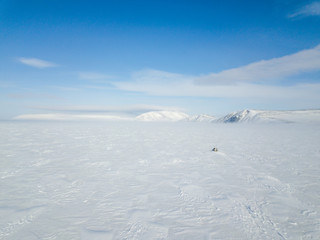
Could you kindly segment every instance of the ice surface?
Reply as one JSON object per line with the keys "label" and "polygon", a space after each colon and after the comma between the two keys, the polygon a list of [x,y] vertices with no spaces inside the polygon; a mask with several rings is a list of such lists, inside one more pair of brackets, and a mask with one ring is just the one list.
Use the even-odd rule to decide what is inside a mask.
{"label": "ice surface", "polygon": [[[226,125],[222,124],[181,122],[177,123],[131,122],[84,123],[68,122],[0,122],[0,239],[270,239],[320,239],[320,207],[319,203],[320,189],[320,125],[292,124]],[[212,152],[212,147],[217,147],[220,152]]]}

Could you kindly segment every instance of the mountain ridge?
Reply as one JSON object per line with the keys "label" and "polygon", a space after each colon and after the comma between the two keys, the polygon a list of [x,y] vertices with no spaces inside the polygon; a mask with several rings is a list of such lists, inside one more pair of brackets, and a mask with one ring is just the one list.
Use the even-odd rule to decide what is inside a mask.
{"label": "mountain ridge", "polygon": [[22,120],[67,121],[99,120],[102,121],[137,121],[152,122],[156,121],[173,122],[196,122],[219,123],[269,123],[273,122],[292,123],[320,123],[320,110],[307,110],[309,109],[301,110],[254,110],[247,109],[230,113],[221,117],[217,117],[205,114],[197,115],[189,115],[183,112],[177,111],[152,111],[144,113],[134,117],[126,116],[117,116],[101,114],[70,114],[56,113],[34,114],[28,114],[16,116],[11,120]]}
{"label": "mountain ridge", "polygon": [[253,123],[282,122],[286,123],[305,122],[320,122],[320,110],[266,110],[254,110],[246,109],[239,111],[233,112],[219,118],[212,116],[203,114],[190,116],[187,114],[182,112],[166,111],[154,111],[145,113],[140,115],[136,117],[137,120],[146,121],[169,121],[174,122],[178,121],[195,122],[201,122],[224,123]]}
{"label": "mountain ridge", "polygon": [[228,114],[221,118],[217,119],[217,122],[230,123],[239,123],[260,122],[283,122],[287,123],[304,122],[320,122],[320,110],[262,110],[251,110],[247,109],[245,110],[239,111]]}

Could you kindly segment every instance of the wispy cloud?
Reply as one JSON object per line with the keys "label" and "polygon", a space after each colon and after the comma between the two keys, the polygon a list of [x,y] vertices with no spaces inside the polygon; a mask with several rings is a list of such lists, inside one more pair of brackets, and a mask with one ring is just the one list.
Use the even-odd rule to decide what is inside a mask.
{"label": "wispy cloud", "polygon": [[315,71],[320,70],[320,44],[314,48],[302,51],[289,55],[278,58],[274,58],[269,60],[264,60],[252,63],[241,67],[230,69],[217,73],[210,74],[202,77],[196,78],[195,82],[199,84],[216,84],[220,85],[231,84],[239,82],[258,82],[278,80],[302,73]]}
{"label": "wispy cloud", "polygon": [[14,99],[21,99],[25,100],[30,99],[36,99],[40,100],[47,99],[59,100],[64,99],[60,97],[55,95],[50,94],[40,93],[25,92],[23,93],[11,93],[7,94],[8,97]]}
{"label": "wispy cloud", "polygon": [[170,106],[162,106],[142,104],[136,105],[124,105],[112,106],[90,105],[77,105],[45,106],[39,106],[33,107],[34,109],[47,111],[51,112],[68,113],[75,113],[84,114],[88,113],[92,114],[93,113],[117,115],[138,115],[150,111],[160,111],[164,110],[179,111],[183,109]]}
{"label": "wispy cloud", "polygon": [[216,73],[200,76],[193,76],[148,69],[133,73],[131,79],[128,81],[121,81],[113,82],[113,85],[124,90],[145,92],[157,95],[162,92],[166,95],[181,95],[179,94],[183,89],[192,96],[197,95],[197,93],[204,85],[204,89],[200,92],[211,92],[209,85],[215,86],[215,90],[220,86],[234,85],[238,86],[245,83],[256,83],[260,84],[267,83],[268,85],[272,84],[276,84],[278,80],[288,79],[290,77],[305,73],[315,72],[320,70],[320,44],[314,48],[300,51],[296,53],[278,58],[274,58],[269,60],[264,60],[256,62],[240,67],[226,70]]}
{"label": "wispy cloud", "polygon": [[72,91],[72,92],[76,91],[80,91],[82,89],[75,87],[61,86],[50,86],[54,89],[56,89],[62,91]]}
{"label": "wispy cloud", "polygon": [[293,18],[301,16],[320,16],[320,2],[318,1],[314,2],[313,2],[304,6],[295,12],[291,14],[288,15],[289,18]]}
{"label": "wispy cloud", "polygon": [[183,111],[184,109],[174,107],[149,105],[141,104],[142,105],[111,106],[89,105],[72,105],[68,106],[64,105],[58,106],[39,106],[29,107],[41,111],[44,113],[30,114],[26,114],[18,115],[12,119],[19,120],[83,120],[135,120],[136,116],[146,112],[153,111],[159,111],[163,110],[172,111]]}
{"label": "wispy cloud", "polygon": [[0,79],[0,88],[15,88],[18,86],[12,82],[8,81],[1,81]]}
{"label": "wispy cloud", "polygon": [[183,82],[177,83],[178,82],[173,83],[165,82],[167,83],[145,82],[128,82],[116,83],[120,89],[128,91],[140,92],[154,96],[170,96],[185,97],[183,96],[202,97],[227,98],[233,99],[237,98],[266,99],[270,98],[281,99],[292,99],[301,97],[310,99],[312,98],[320,100],[319,92],[320,90],[320,84],[299,84],[292,86],[285,86],[269,85],[249,83],[244,83],[225,85],[204,85],[194,84],[194,82],[188,80]]}
{"label": "wispy cloud", "polygon": [[104,115],[94,114],[67,114],[53,113],[50,113],[46,114],[27,114],[19,115],[13,118],[15,120],[40,120],[61,121],[72,121],[93,120],[95,121],[100,120],[104,121],[108,120],[112,121],[117,120],[115,121],[124,120],[122,121],[134,120],[134,118],[123,117],[117,116]]}
{"label": "wispy cloud", "polygon": [[86,80],[107,80],[115,77],[109,75],[95,72],[77,72],[77,75],[79,79]]}
{"label": "wispy cloud", "polygon": [[21,63],[29,66],[38,68],[42,68],[57,67],[58,65],[54,63],[47,61],[35,58],[25,58],[21,57],[16,59]]}
{"label": "wispy cloud", "polygon": [[[171,96],[180,97],[184,96],[201,97],[209,97],[225,99],[245,99],[252,102],[259,101],[265,102],[274,101],[296,101],[312,103],[320,101],[320,83],[315,83],[311,84],[304,80],[298,81],[297,76],[303,77],[302,73],[308,73],[320,70],[320,44],[314,48],[278,58],[256,62],[250,64],[245,66],[203,76],[192,76],[153,70],[146,70],[133,73],[130,81],[121,81],[113,82],[113,85],[119,89],[127,91],[139,92],[153,96]],[[290,86],[281,86],[277,81],[287,79],[292,76],[296,76],[295,83]]]}

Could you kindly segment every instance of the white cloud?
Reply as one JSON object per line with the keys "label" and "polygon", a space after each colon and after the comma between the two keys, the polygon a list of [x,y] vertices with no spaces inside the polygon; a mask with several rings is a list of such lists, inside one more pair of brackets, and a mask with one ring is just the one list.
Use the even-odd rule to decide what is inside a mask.
{"label": "white cloud", "polygon": [[63,121],[68,120],[66,121],[96,120],[103,120],[103,121],[107,120],[111,120],[111,121],[115,120],[119,121],[120,120],[134,120],[134,118],[127,118],[123,117],[106,115],[88,114],[67,114],[53,113],[49,113],[47,114],[27,114],[19,115],[13,118],[13,119],[18,120],[54,120],[54,121],[58,120]]}
{"label": "white cloud", "polygon": [[190,81],[184,81],[186,82],[174,83],[171,84],[167,82],[163,84],[159,83],[151,82],[129,83],[131,82],[123,83],[118,85],[122,90],[141,92],[153,96],[198,97],[206,97],[226,100],[230,103],[235,105],[240,104],[247,106],[249,104],[261,104],[275,107],[283,106],[286,108],[319,108],[320,96],[319,94],[320,90],[320,83],[312,84],[300,84],[292,86],[277,86],[257,84],[248,83],[244,83],[229,85],[197,85]]}
{"label": "white cloud", "polygon": [[111,77],[113,76],[108,75],[95,72],[79,72],[77,73],[78,77],[79,78],[85,80],[106,80],[114,77]]}
{"label": "white cloud", "polygon": [[153,105],[142,104],[138,105],[133,105],[111,106],[89,105],[73,105],[65,106],[67,105],[55,106],[39,106],[29,107],[35,109],[40,110],[45,113],[27,114],[18,115],[12,119],[19,120],[64,120],[71,121],[94,120],[92,121],[101,120],[111,121],[118,120],[122,120],[126,121],[131,120],[135,120],[135,117],[143,113],[151,111],[183,111],[184,109],[174,107],[170,106],[161,106]]}
{"label": "white cloud", "polygon": [[179,82],[187,80],[185,79],[190,79],[190,80],[194,77],[181,74],[173,73],[162,71],[151,69],[147,69],[142,71],[134,72],[132,75],[132,79],[138,81],[143,81],[164,83],[169,82]]}
{"label": "white cloud", "polygon": [[320,2],[318,1],[314,2],[313,2],[309,4],[308,4],[301,8],[297,11],[287,16],[290,18],[293,18],[301,16],[320,16]]}
{"label": "white cloud", "polygon": [[172,111],[176,111],[183,110],[178,108],[170,106],[162,106],[142,104],[138,104],[134,105],[124,105],[112,106],[90,105],[78,105],[46,106],[40,106],[32,107],[35,109],[54,112],[67,113],[77,113],[82,114],[91,113],[108,114],[120,116],[129,115],[138,115],[150,111],[161,111],[165,110]]}
{"label": "white cloud", "polygon": [[139,92],[153,96],[171,96],[182,97],[186,96],[197,97],[209,97],[234,100],[239,99],[247,100],[250,102],[260,101],[265,103],[281,101],[303,102],[313,106],[320,102],[320,83],[309,84],[302,80],[290,86],[280,86],[276,80],[283,80],[296,75],[320,70],[320,45],[312,49],[304,50],[293,54],[278,58],[256,62],[242,67],[226,70],[221,72],[199,77],[153,70],[147,70],[134,73],[129,81],[123,81],[113,82],[113,85],[119,89],[127,91]]}
{"label": "white cloud", "polygon": [[27,92],[15,92],[7,94],[8,97],[14,99],[35,99],[42,100],[46,99],[61,100],[62,98],[58,96],[50,94],[43,93]]}
{"label": "white cloud", "polygon": [[43,60],[35,58],[25,58],[21,57],[17,59],[20,63],[30,66],[38,68],[43,68],[54,67],[58,66],[57,64]]}
{"label": "white cloud", "polygon": [[291,86],[277,86],[257,84],[247,83],[242,83],[230,85],[198,85],[191,81],[184,81],[186,82],[174,83],[166,83],[164,84],[152,82],[141,82],[131,83],[129,82],[117,83],[118,87],[123,90],[141,92],[151,95],[158,96],[176,96],[183,97],[181,96],[204,97],[227,98],[243,98],[268,99],[272,98],[281,99],[290,99],[301,98],[316,99],[320,100],[320,84],[302,84]]}
{"label": "white cloud", "polygon": [[285,78],[302,73],[315,71],[320,70],[320,44],[314,48],[302,51],[289,55],[278,58],[274,58],[269,60],[264,60],[252,63],[245,66],[240,67],[226,70],[218,73],[214,73],[201,77],[195,79],[196,83],[203,84],[216,84],[220,85],[231,84],[238,82],[255,82],[272,81],[281,79]]}
{"label": "white cloud", "polygon": [[[278,80],[283,80],[296,75],[318,71],[320,70],[320,44],[314,48],[297,52],[293,54],[277,58],[255,62],[244,66],[202,76],[192,76],[149,69],[133,73],[130,81],[119,81],[111,83],[116,87],[123,90],[140,92],[144,92],[153,95],[178,96],[199,96],[218,95],[214,89],[223,89],[230,85],[234,85],[234,87],[244,86],[244,83],[269,84],[276,84]],[[233,87],[229,86],[228,89],[232,89]],[[215,86],[214,88],[209,86]]]}
{"label": "white cloud", "polygon": [[180,96],[179,92],[181,92],[181,87],[184,88],[189,85],[194,83],[193,82],[194,77],[181,74],[172,73],[163,71],[149,69],[135,72],[133,72],[131,81],[119,81],[111,83],[117,88],[123,90],[137,92],[143,92],[151,95],[155,95],[160,96],[158,95],[171,96]]}
{"label": "white cloud", "polygon": [[60,86],[51,86],[52,88],[62,91],[80,91],[81,89],[76,87],[72,87]]}
{"label": "white cloud", "polygon": [[68,106],[64,105],[58,106],[41,106],[31,107],[34,109],[40,110],[46,113],[34,114],[25,114],[19,115],[13,118],[17,120],[135,120],[135,117],[143,113],[151,111],[183,111],[184,109],[174,107],[170,106],[161,106],[141,104],[141,105],[104,106],[94,105],[72,105]]}

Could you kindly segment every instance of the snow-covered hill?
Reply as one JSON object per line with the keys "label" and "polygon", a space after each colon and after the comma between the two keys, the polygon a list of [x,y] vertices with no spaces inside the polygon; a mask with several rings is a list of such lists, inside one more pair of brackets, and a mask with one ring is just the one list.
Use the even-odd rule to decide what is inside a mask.
{"label": "snow-covered hill", "polygon": [[190,116],[186,113],[173,111],[154,111],[145,113],[140,115],[136,117],[137,120],[142,121],[168,121],[175,122],[179,121],[200,122],[227,123],[264,123],[273,122],[296,123],[320,123],[320,110],[306,110],[284,111],[274,111],[254,110],[250,110],[246,109],[241,111],[230,113],[225,116],[220,118],[216,118],[212,116],[208,115],[198,115]]}
{"label": "snow-covered hill", "polygon": [[200,115],[195,115],[190,117],[189,120],[189,121],[196,122],[212,122],[216,120],[217,118],[213,116],[202,114]]}
{"label": "snow-covered hill", "polygon": [[247,110],[242,110],[244,111],[233,112],[221,118],[217,119],[217,122],[231,123],[240,122],[244,122],[253,121],[257,119],[257,111]]}
{"label": "snow-covered hill", "polygon": [[186,121],[189,119],[189,115],[186,114],[182,112],[170,111],[152,111],[150,112],[144,113],[136,117],[137,120],[146,121]]}
{"label": "snow-covered hill", "polygon": [[148,112],[140,115],[136,117],[137,120],[144,121],[169,121],[173,122],[180,121],[201,122],[212,122],[216,120],[216,118],[212,116],[203,114],[199,115],[190,116],[187,114],[182,112],[172,111],[151,111],[153,112]]}
{"label": "snow-covered hill", "polygon": [[252,110],[244,110],[236,112],[228,114],[224,117],[218,118],[208,115],[197,115],[191,116],[185,113],[177,111],[153,111],[144,113],[136,117],[132,116],[114,116],[102,114],[71,114],[57,113],[35,114],[26,114],[17,116],[12,119],[17,120],[40,120],[45,121],[49,120],[56,121],[54,120],[65,121],[94,121],[98,120],[103,121],[157,121],[178,122],[178,121],[195,122],[230,123],[247,123],[251,122],[255,123],[260,122],[264,123],[267,122],[302,123],[320,123],[320,110],[307,110],[285,111],[274,111]]}
{"label": "snow-covered hill", "polygon": [[273,111],[251,110],[244,110],[242,111],[234,112],[216,120],[216,122],[232,123],[241,122],[285,122],[289,123],[300,122],[320,122],[320,110],[314,110],[280,111]]}

